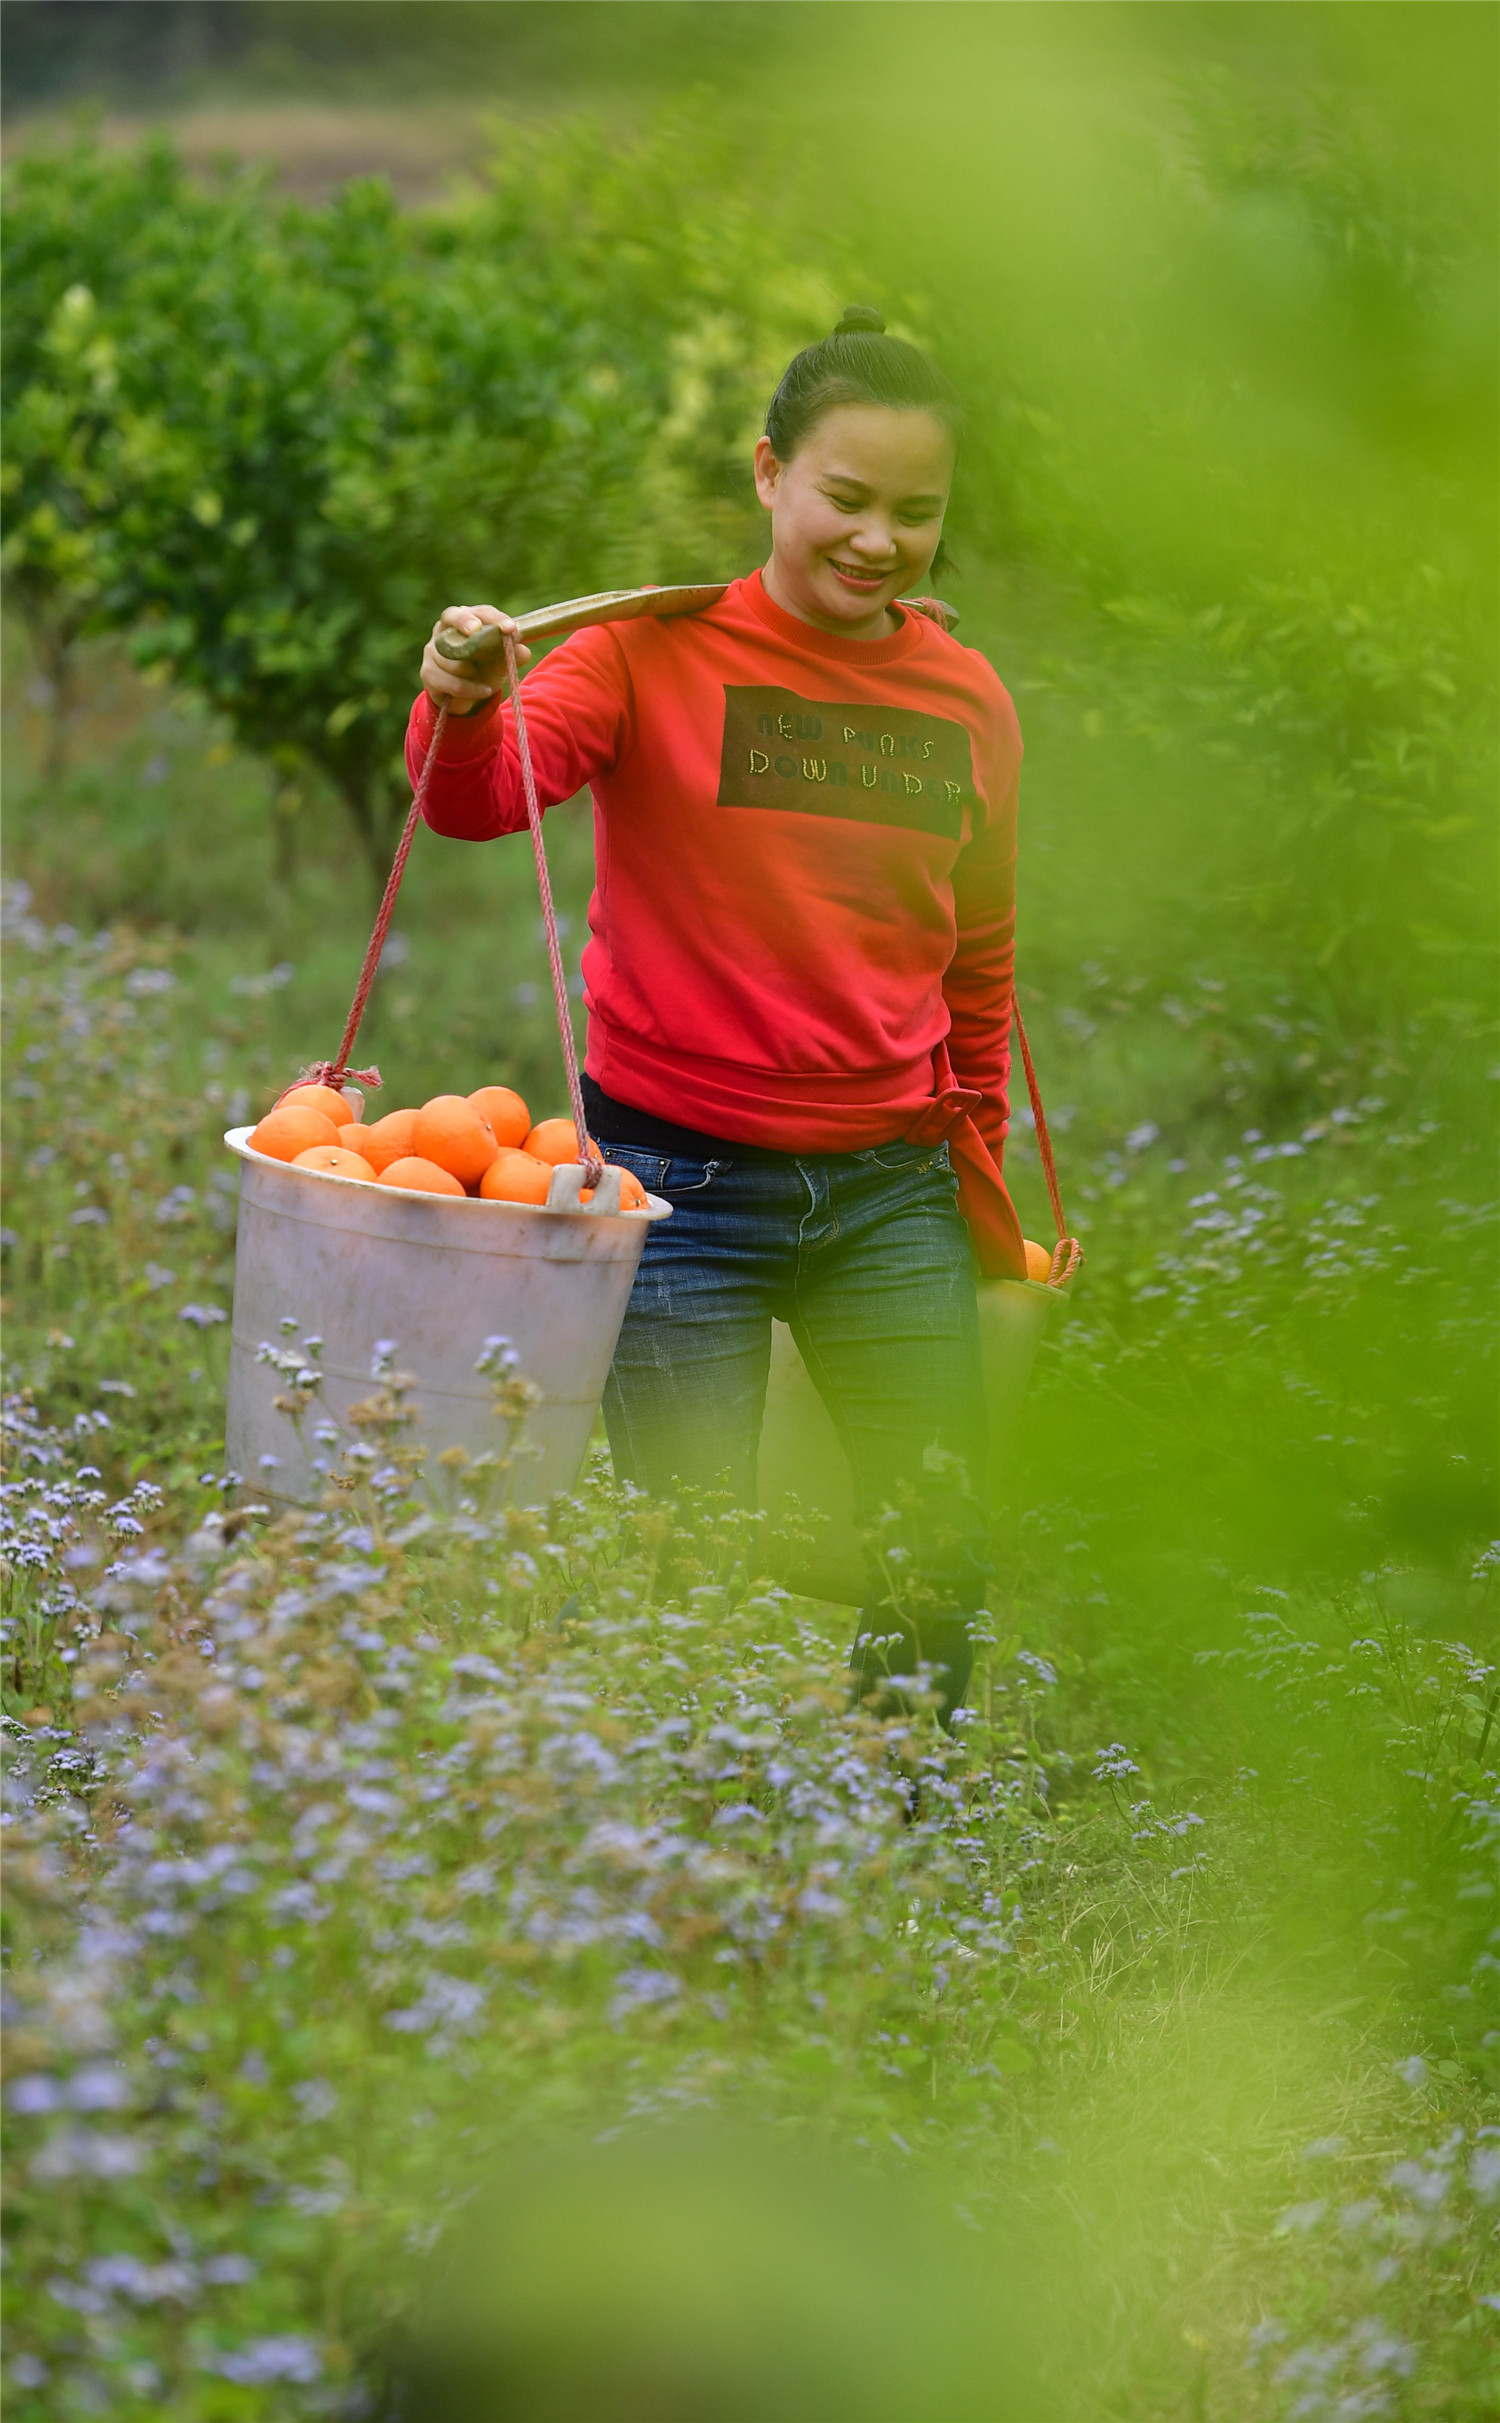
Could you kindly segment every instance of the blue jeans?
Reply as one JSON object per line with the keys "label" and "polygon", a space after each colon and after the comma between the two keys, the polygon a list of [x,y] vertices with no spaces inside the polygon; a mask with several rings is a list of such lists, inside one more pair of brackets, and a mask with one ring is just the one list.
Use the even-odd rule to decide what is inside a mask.
{"label": "blue jeans", "polygon": [[[912,1600],[941,1626],[982,1606],[988,1572],[985,1517],[969,1480],[982,1480],[988,1439],[972,1253],[946,1148],[896,1143],[870,1151],[774,1164],[672,1158],[600,1137],[602,1149],[673,1206],[673,1217],[651,1228],[617,1348],[603,1404],[616,1474],[659,1496],[674,1484],[725,1485],[746,1505],[756,1503],[756,1464],[774,1316],[787,1322],[842,1441],[853,1473],[856,1519],[864,1528],[895,1505],[912,1553]],[[868,1615],[886,1586],[872,1562]],[[891,1670],[910,1671],[910,1655],[892,1660]]]}

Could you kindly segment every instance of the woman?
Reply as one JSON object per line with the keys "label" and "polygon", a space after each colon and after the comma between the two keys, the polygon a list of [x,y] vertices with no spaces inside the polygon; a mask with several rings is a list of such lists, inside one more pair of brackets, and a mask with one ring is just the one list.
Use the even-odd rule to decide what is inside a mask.
{"label": "woman", "polygon": [[[770,560],[701,615],[579,631],[544,660],[525,688],[528,736],[544,805],[593,790],[598,872],[583,967],[590,1024],[583,1097],[595,1141],[674,1207],[649,1236],[604,1403],[616,1472],[653,1492],[723,1480],[752,1504],[773,1315],[787,1320],[850,1456],[859,1518],[871,1533],[871,1585],[852,1656],[859,1695],[924,1660],[936,1669],[944,1723],[964,1697],[971,1663],[968,1623],[985,1597],[984,1519],[974,1491],[987,1451],[974,1274],[1024,1276],[1024,1248],[998,1166],[1006,1131],[1019,731],[1009,697],[986,661],[949,637],[940,609],[897,602],[926,579],[940,546],[962,423],[952,386],[927,358],[860,307],[789,365],[754,457],[757,492],[772,524]],[[436,832],[478,841],[525,827],[513,723],[498,690],[466,678],[429,643],[407,742],[414,773],[427,751],[437,701],[451,709],[425,815]],[[508,624],[493,606],[447,608],[436,631]]]}

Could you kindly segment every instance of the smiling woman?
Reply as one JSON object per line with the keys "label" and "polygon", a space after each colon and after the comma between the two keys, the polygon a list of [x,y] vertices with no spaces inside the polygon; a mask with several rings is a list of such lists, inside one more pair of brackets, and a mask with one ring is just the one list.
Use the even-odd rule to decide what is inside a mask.
{"label": "smiling woman", "polygon": [[897,627],[890,603],[940,559],[942,531],[962,428],[962,409],[950,382],[917,348],[885,334],[882,317],[869,306],[852,306],[832,334],[795,356],[773,396],[755,459],[756,494],[775,519],[776,549],[765,575],[767,589],[787,610],[819,627],[863,639],[883,636]]}
{"label": "smiling woman", "polygon": [[[701,612],[579,629],[526,680],[525,725],[542,802],[593,790],[598,876],[583,967],[590,1022],[583,1113],[600,1147],[674,1208],[646,1245],[604,1402],[616,1473],[657,1496],[721,1481],[753,1505],[774,1317],[788,1321],[852,1469],[858,1518],[870,1541],[869,1584],[853,1661],[856,1693],[892,1705],[892,1677],[930,1666],[945,1718],[963,1698],[972,1656],[969,1625],[987,1595],[986,1425],[975,1276],[1025,1278],[1026,1252],[1000,1170],[1007,1120],[1019,735],[1011,702],[989,664],[912,603],[939,549],[962,419],[944,374],[861,307],[791,363],[773,398],[754,467],[772,541],[764,571],[730,584]],[[433,634],[407,744],[414,777],[428,757],[438,704],[449,709],[424,797],[427,823],[452,836],[483,841],[526,825],[514,708],[438,650],[439,635],[514,623],[490,606],[448,608]]]}
{"label": "smiling woman", "polygon": [[940,423],[924,408],[897,411],[866,404],[843,404],[827,412],[788,462],[778,460],[769,437],[760,439],[754,468],[760,502],[776,516],[777,546],[764,576],[767,592],[789,612],[821,629],[862,640],[886,637],[901,627],[892,602],[929,571],[939,541],[953,469],[953,444]]}

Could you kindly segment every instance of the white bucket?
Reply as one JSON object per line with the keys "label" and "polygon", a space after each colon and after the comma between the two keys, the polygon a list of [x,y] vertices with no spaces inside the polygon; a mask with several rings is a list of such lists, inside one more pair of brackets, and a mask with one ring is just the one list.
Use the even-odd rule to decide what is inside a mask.
{"label": "white bucket", "polygon": [[[782,1523],[807,1513],[827,1519],[809,1524],[810,1545],[789,1555],[779,1579],[805,1595],[856,1605],[869,1585],[855,1529],[852,1475],[832,1420],[784,1323],[775,1322],[758,1472],[758,1502]],[[978,1301],[990,1435],[990,1468],[984,1477],[990,1501],[1000,1496],[1034,1359],[1050,1322],[1067,1299],[1062,1289],[1036,1283],[1003,1281],[979,1285]]]}
{"label": "white bucket", "polygon": [[349,1407],[372,1393],[371,1364],[377,1340],[394,1341],[398,1366],[415,1377],[416,1443],[425,1448],[429,1487],[437,1485],[436,1458],[450,1446],[476,1457],[504,1446],[488,1379],[474,1369],[487,1337],[504,1335],[515,1347],[520,1373],[540,1391],[510,1494],[517,1503],[538,1504],[572,1485],[582,1464],[650,1222],[670,1215],[670,1205],[651,1195],[645,1211],[609,1214],[431,1195],[291,1167],[250,1149],[248,1126],[224,1137],[241,1164],[226,1441],[227,1465],[255,1495],[282,1506],[314,1503],[327,1483],[313,1463],[315,1411],[303,1419],[303,1442],[273,1401],[287,1383],[257,1352],[262,1343],[287,1344],[282,1320],[294,1319],[301,1335],[322,1338],[320,1404],[346,1434]]}

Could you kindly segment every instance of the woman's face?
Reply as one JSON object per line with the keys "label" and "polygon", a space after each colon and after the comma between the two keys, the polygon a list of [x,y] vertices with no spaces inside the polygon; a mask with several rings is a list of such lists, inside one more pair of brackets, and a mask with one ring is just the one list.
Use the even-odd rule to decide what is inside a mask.
{"label": "woman's face", "polygon": [[768,591],[782,608],[818,628],[852,638],[878,639],[896,626],[888,612],[892,600],[925,579],[938,546],[954,468],[953,442],[935,416],[923,409],[900,410],[864,404],[838,406],[819,419],[787,463],[778,462],[766,438],[758,443],[755,460],[756,493],[772,517],[772,557],[763,574]]}

